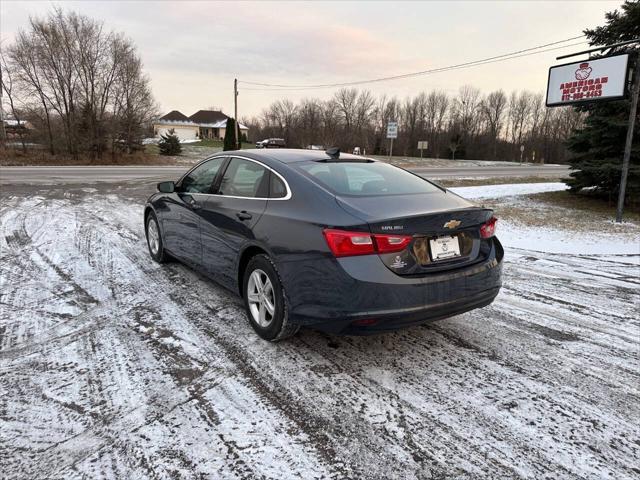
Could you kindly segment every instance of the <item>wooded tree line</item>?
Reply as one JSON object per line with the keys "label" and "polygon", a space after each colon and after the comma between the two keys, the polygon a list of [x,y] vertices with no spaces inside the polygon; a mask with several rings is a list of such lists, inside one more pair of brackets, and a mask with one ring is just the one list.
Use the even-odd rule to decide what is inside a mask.
{"label": "wooded tree line", "polygon": [[520,160],[520,145],[525,145],[524,159],[531,161],[535,151],[535,161],[566,162],[567,154],[564,143],[573,129],[582,124],[585,115],[571,108],[545,108],[544,95],[525,91],[506,93],[500,90],[484,94],[474,86],[462,86],[454,96],[442,91],[423,92],[403,100],[385,95],[377,97],[370,92],[349,88],[339,90],[328,100],[304,99],[297,104],[287,99],[275,101],[257,117],[243,119],[243,123],[249,126],[253,139],[276,137],[284,138],[290,147],[305,147],[309,145],[338,146],[346,152],[357,146],[371,154],[388,154],[389,142],[386,138],[386,129],[388,121],[397,121],[399,125],[398,137],[394,142],[393,155],[419,156],[418,141],[428,140],[429,147],[424,156],[440,158],[461,158],[499,160]]}
{"label": "wooded tree line", "polygon": [[31,18],[27,29],[19,32],[14,43],[2,49],[2,87],[6,114],[21,122],[27,121],[34,127],[29,134],[29,141],[46,145],[51,154],[67,154],[76,158],[80,155],[87,155],[92,158],[101,158],[105,152],[117,153],[121,152],[130,153],[140,148],[145,128],[157,113],[148,78],[144,73],[141,60],[132,41],[119,33],[107,31],[102,23],[79,14],[56,9],[45,18]]}

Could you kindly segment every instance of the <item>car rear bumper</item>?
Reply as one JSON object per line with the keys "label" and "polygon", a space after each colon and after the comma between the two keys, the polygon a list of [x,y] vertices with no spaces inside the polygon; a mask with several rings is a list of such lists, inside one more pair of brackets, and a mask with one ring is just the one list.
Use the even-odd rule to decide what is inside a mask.
{"label": "car rear bumper", "polygon": [[349,334],[368,334],[393,330],[448,317],[490,304],[498,293],[501,286],[501,263],[504,252],[498,240],[494,239],[491,252],[486,260],[467,267],[416,277],[403,277],[391,272],[376,255],[337,259],[324,257],[298,262],[286,262],[279,267],[289,302],[289,314],[292,322],[334,333]]}

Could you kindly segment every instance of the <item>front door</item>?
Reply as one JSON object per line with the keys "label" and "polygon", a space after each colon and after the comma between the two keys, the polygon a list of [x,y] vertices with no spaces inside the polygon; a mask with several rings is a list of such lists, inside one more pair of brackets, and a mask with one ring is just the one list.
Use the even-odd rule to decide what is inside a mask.
{"label": "front door", "polygon": [[163,239],[168,250],[174,255],[185,262],[197,267],[201,265],[202,257],[202,246],[200,228],[201,217],[206,198],[211,192],[212,185],[221,167],[225,161],[226,157],[219,157],[201,163],[186,175],[182,179],[176,186],[176,190],[167,204],[167,210],[163,215]]}
{"label": "front door", "polygon": [[215,195],[207,196],[202,220],[203,260],[204,267],[208,274],[233,288],[237,285],[236,268],[238,256],[243,244],[254,238],[252,229],[259,220],[266,208],[268,194],[269,170],[258,162],[234,157],[229,163],[223,175]]}

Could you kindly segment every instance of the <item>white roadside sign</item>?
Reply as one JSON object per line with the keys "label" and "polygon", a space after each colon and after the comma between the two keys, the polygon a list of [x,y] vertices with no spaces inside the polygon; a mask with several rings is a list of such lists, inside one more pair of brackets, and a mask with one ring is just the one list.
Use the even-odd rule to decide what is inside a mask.
{"label": "white roadside sign", "polygon": [[418,141],[418,149],[423,150],[429,149],[428,148],[428,141]]}
{"label": "white roadside sign", "polygon": [[389,139],[393,139],[397,138],[398,134],[398,126],[397,122],[388,122],[387,129],[387,138]]}
{"label": "white roadside sign", "polygon": [[592,101],[621,99],[625,97],[628,69],[629,54],[621,54],[602,58],[551,67],[549,72],[546,102],[546,106],[560,106]]}

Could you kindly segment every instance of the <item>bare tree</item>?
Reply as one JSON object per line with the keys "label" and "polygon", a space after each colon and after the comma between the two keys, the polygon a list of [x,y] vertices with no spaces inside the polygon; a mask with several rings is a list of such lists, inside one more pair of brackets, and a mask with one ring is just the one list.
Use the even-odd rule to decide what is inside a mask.
{"label": "bare tree", "polygon": [[355,143],[365,148],[368,148],[367,139],[367,132],[371,123],[371,114],[375,106],[375,97],[370,92],[365,90],[360,93],[356,99],[354,123],[353,126],[354,130],[353,134]]}
{"label": "bare tree", "polygon": [[[4,57],[2,57],[2,61],[0,64],[0,147],[4,148],[7,136],[6,134],[4,118],[4,82],[3,80],[5,68],[6,63],[4,61]],[[0,41],[0,55],[2,55],[2,45]]]}
{"label": "bare tree", "polygon": [[512,145],[512,159],[517,160],[517,153],[522,143],[525,125],[531,112],[531,103],[530,99],[532,95],[530,92],[524,91],[519,94],[512,92],[509,101],[509,117],[510,137]]}
{"label": "bare tree", "polygon": [[[143,128],[151,122],[157,115],[158,109],[152,96],[148,77],[142,73],[142,64],[139,58],[133,55],[124,55],[119,63],[113,84],[113,91],[114,103],[112,119],[111,137],[113,142],[112,153],[116,150],[115,145],[123,145],[126,153],[131,153],[140,147],[139,139],[143,137]],[[126,46],[128,42],[123,40],[123,48],[128,49],[132,47]]]}
{"label": "bare tree", "polygon": [[497,159],[497,141],[503,127],[504,115],[507,104],[507,97],[503,90],[499,90],[490,93],[482,102],[480,108],[481,113],[487,123],[488,137],[492,144],[492,158]]}
{"label": "bare tree", "polygon": [[45,84],[43,78],[43,73],[38,65],[37,47],[33,38],[24,32],[19,32],[16,43],[8,50],[9,58],[17,77],[23,97],[28,98],[37,98],[39,102],[41,114],[39,115],[42,121],[46,126],[47,138],[49,146],[49,151],[51,155],[55,155],[56,151],[54,144],[53,126],[51,116],[51,101],[45,89]]}
{"label": "bare tree", "polygon": [[464,138],[472,138],[476,135],[478,127],[478,118],[480,103],[480,90],[468,85],[460,87],[458,96],[454,100],[454,104],[453,115],[461,133]]}
{"label": "bare tree", "polygon": [[402,124],[405,135],[404,151],[405,155],[410,155],[415,152],[416,144],[418,140],[420,119],[421,112],[420,111],[419,97],[409,98],[409,97],[405,99],[402,111]]}
{"label": "bare tree", "polygon": [[305,146],[313,144],[317,144],[321,141],[319,137],[322,130],[322,109],[321,102],[316,99],[303,99],[298,109],[299,144]]}
{"label": "bare tree", "polygon": [[[88,154],[93,158],[100,158],[109,144],[113,150],[132,152],[140,142],[146,124],[156,112],[148,80],[142,70],[142,64],[131,41],[111,31],[106,31],[103,24],[88,17],[56,8],[45,18],[30,18],[29,29],[18,33],[15,43],[9,48],[9,62],[15,71],[22,98],[29,99],[30,110],[38,115],[46,126],[51,155],[55,153],[55,138],[62,138],[67,152],[76,158],[80,153]],[[60,126],[62,135],[53,135],[55,124]],[[33,103],[33,98],[39,101],[38,109]]]}
{"label": "bare tree", "polygon": [[427,95],[425,120],[428,138],[432,150],[437,158],[439,157],[441,145],[441,139],[446,117],[449,109],[449,98],[445,92],[437,91],[433,91]]}
{"label": "bare tree", "polygon": [[[7,98],[13,118],[17,124],[16,126],[22,146],[23,151],[26,152],[26,147],[24,139],[24,133],[20,131],[22,128],[26,128],[16,107],[15,97],[16,95],[12,73],[9,69],[3,52],[0,51],[0,71],[2,72],[0,75],[0,87],[3,93]],[[2,140],[4,141],[6,138],[4,115],[0,115],[0,119],[2,122]],[[4,104],[0,103],[0,109],[4,110]]]}

